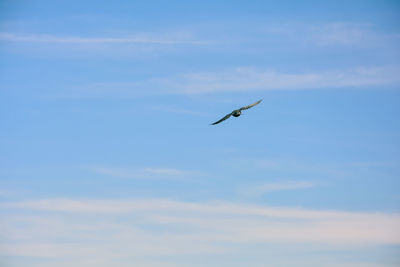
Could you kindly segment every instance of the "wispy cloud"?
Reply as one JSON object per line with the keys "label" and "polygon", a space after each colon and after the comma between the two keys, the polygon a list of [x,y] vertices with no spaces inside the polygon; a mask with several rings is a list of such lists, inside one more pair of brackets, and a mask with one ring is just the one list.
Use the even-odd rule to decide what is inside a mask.
{"label": "wispy cloud", "polygon": [[308,181],[283,181],[285,182],[266,183],[255,186],[250,187],[246,189],[243,193],[246,195],[260,195],[278,191],[292,190],[305,189],[310,188],[315,186],[315,183]]}
{"label": "wispy cloud", "polygon": [[158,105],[156,106],[150,106],[149,109],[158,111],[163,112],[179,113],[182,114],[197,116],[207,116],[207,112],[201,111],[197,111],[183,108],[170,106],[162,105]]}
{"label": "wispy cloud", "polygon": [[342,70],[324,71],[317,71],[305,73],[298,73],[280,72],[270,69],[242,68],[237,68],[232,70],[220,72],[211,72],[193,73],[184,75],[175,80],[166,81],[172,88],[175,87],[177,92],[181,92],[190,94],[201,93],[224,92],[258,91],[269,90],[293,90],[316,89],[339,88],[358,88],[380,86],[400,86],[400,68],[391,66],[385,67],[361,67]]}
{"label": "wispy cloud", "polygon": [[[400,214],[361,212],[351,212],[274,207],[226,202],[189,202],[161,199],[43,199],[17,202],[0,203],[0,211],[3,217],[0,223],[2,240],[0,244],[0,254],[8,256],[21,256],[51,258],[64,262],[73,259],[79,262],[85,259],[99,259],[99,263],[124,259],[128,262],[138,262],[162,256],[195,255],[229,255],[251,251],[254,246],[287,244],[285,246],[298,244],[333,245],[337,247],[361,247],[379,245],[400,245],[400,233],[398,229],[400,222]],[[251,255],[259,255],[265,255],[264,251],[252,252]]]}
{"label": "wispy cloud", "polygon": [[194,176],[199,174],[197,172],[184,170],[173,168],[123,168],[119,167],[99,166],[94,166],[89,168],[92,172],[103,175],[113,177],[133,179],[152,179],[185,180],[190,180]]}
{"label": "wispy cloud", "polygon": [[[224,71],[184,73],[179,75],[160,78],[154,77],[154,78],[121,83],[112,82],[96,83],[83,86],[76,86],[72,89],[67,89],[54,95],[57,97],[96,97],[115,96],[119,97],[124,96],[134,96],[146,94],[159,95],[177,94],[188,95],[239,92],[265,91],[282,90],[306,90],[339,89],[390,88],[400,86],[400,67],[392,66],[386,66],[384,67],[361,67],[339,70],[306,72],[300,73],[279,71],[272,69],[266,69],[247,67],[240,67]],[[168,111],[195,114],[195,112],[163,107]]]}
{"label": "wispy cloud", "polygon": [[311,35],[311,39],[315,41],[317,45],[328,46],[336,45],[349,46],[365,47],[372,46],[380,46],[385,45],[390,42],[396,42],[400,41],[400,33],[390,33],[375,31],[373,25],[365,23],[364,24],[356,23],[351,23],[337,22],[335,23],[331,23],[319,26],[310,26]]}
{"label": "wispy cloud", "polygon": [[19,34],[3,32],[4,33],[0,33],[0,41],[21,42],[44,43],[76,44],[153,44],[164,45],[187,44],[191,44],[196,45],[205,44],[208,42],[202,41],[194,40],[186,34],[180,34],[176,33],[168,35],[141,34],[131,36],[115,37],[91,37],[69,36],[64,36],[45,34]]}
{"label": "wispy cloud", "polygon": [[[400,221],[400,214],[395,214],[360,212],[326,211],[322,211],[297,208],[284,208],[224,202],[202,203],[177,201],[165,199],[147,199],[125,200],[102,199],[98,200],[63,199],[45,199],[20,202],[1,203],[0,207],[3,211],[11,209],[16,210],[27,210],[47,212],[61,212],[73,214],[84,213],[96,214],[98,215],[112,213],[131,216],[142,213],[142,219],[150,223],[161,224],[185,224],[196,227],[208,227],[214,229],[234,230],[238,225],[243,224],[237,230],[244,230],[236,235],[238,243],[249,238],[254,241],[261,240],[266,242],[280,240],[306,242],[314,241],[327,242],[360,242],[369,241],[373,243],[400,243],[400,233],[397,226]],[[258,230],[264,229],[265,233],[253,229],[254,236],[240,236],[248,231],[246,225],[254,224]],[[232,218],[232,222],[222,226],[216,222],[225,220],[227,217]],[[302,231],[295,234],[297,226],[313,234],[308,236]],[[282,227],[289,231],[276,231],[271,235],[266,235],[274,229]],[[329,231],[320,231],[328,225],[333,226]],[[282,221],[277,226],[271,218]],[[295,220],[303,220],[303,224],[299,226]],[[352,229],[353,225],[358,225],[359,229]],[[352,235],[347,235],[348,231],[354,231]],[[340,233],[341,228],[344,232]]]}
{"label": "wispy cloud", "polygon": [[342,21],[323,23],[314,23],[310,24],[305,21],[296,21],[277,24],[273,23],[261,26],[261,31],[265,32],[264,38],[273,40],[273,38],[278,36],[281,43],[291,43],[294,45],[300,45],[324,47],[334,47],[373,48],[392,46],[400,41],[400,32],[395,32],[381,31],[374,25],[370,23],[358,23]]}
{"label": "wispy cloud", "polygon": [[[213,45],[216,50],[224,49],[228,46],[249,50],[261,43],[272,43],[279,47],[285,46],[296,47],[330,47],[334,46],[347,47],[371,47],[375,48],[390,47],[396,47],[400,41],[400,32],[394,32],[380,31],[375,25],[368,23],[359,23],[340,21],[326,23],[309,23],[305,21],[290,21],[277,23],[261,23],[257,21],[246,20],[241,22],[233,21],[226,23],[187,25],[178,30],[164,33],[152,32],[119,34],[121,31],[128,32],[119,23],[118,35],[78,35],[73,33],[62,35],[55,34],[25,33],[9,31],[0,32],[0,41],[33,43],[89,45],[102,44],[136,44],[159,45]],[[49,23],[47,20],[41,23]]]}

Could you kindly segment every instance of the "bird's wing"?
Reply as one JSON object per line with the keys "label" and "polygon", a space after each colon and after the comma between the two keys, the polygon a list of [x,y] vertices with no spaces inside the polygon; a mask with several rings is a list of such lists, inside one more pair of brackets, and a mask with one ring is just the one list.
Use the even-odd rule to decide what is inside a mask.
{"label": "bird's wing", "polygon": [[246,106],[240,108],[240,112],[242,110],[245,110],[250,108],[260,103],[263,99],[260,100],[250,105]]}
{"label": "bird's wing", "polygon": [[226,116],[219,120],[211,124],[212,125],[218,124],[219,123],[229,118],[232,114],[232,113],[228,114]]}

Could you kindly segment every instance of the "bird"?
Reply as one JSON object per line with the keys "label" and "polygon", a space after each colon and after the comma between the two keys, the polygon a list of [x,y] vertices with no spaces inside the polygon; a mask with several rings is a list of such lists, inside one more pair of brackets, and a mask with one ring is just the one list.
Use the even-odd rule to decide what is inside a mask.
{"label": "bird", "polygon": [[238,109],[234,110],[230,113],[225,116],[221,119],[209,125],[215,125],[227,119],[231,116],[238,117],[242,114],[242,110],[245,110],[250,108],[260,103],[263,99],[261,99],[256,102],[252,104],[242,107]]}

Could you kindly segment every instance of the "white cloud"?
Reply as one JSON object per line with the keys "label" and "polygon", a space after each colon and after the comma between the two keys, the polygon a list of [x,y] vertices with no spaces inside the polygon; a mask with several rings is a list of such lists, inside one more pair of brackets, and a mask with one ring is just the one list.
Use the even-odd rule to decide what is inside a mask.
{"label": "white cloud", "polygon": [[[400,221],[400,214],[394,214],[359,212],[323,211],[295,208],[283,208],[224,202],[202,203],[176,201],[167,199],[101,200],[58,199],[46,199],[21,202],[2,203],[0,207],[3,211],[11,209],[16,210],[27,210],[47,212],[51,213],[56,212],[68,213],[73,217],[75,213],[78,219],[83,214],[92,214],[101,217],[111,213],[123,216],[139,216],[144,221],[155,224],[184,224],[195,227],[205,227],[211,230],[232,231],[240,225],[239,230],[234,236],[238,235],[236,241],[240,243],[244,239],[254,239],[253,241],[260,239],[266,242],[281,240],[304,242],[318,240],[322,242],[352,242],[357,243],[367,241],[381,243],[400,243],[400,238],[397,226]],[[297,231],[298,226],[310,234],[310,237],[301,231]],[[228,220],[224,225],[217,223]],[[331,229],[328,231],[322,231],[326,227]],[[254,232],[254,236],[244,234]],[[281,228],[286,231],[273,231]],[[353,225],[357,225],[358,229],[353,229]],[[348,231],[353,233],[348,236]]]}
{"label": "white cloud", "polygon": [[[164,33],[153,32],[139,33],[120,35],[121,31],[127,32],[121,25],[115,30],[120,34],[107,36],[67,35],[24,33],[18,33],[10,31],[0,32],[0,41],[33,43],[89,45],[100,44],[131,44],[164,45],[213,45],[217,49],[224,49],[228,46],[251,50],[253,46],[262,43],[271,43],[278,47],[284,46],[305,48],[338,46],[343,47],[359,47],[379,48],[386,47],[395,48],[400,40],[400,33],[394,32],[381,31],[374,25],[367,23],[357,23],[341,21],[326,23],[309,23],[305,21],[291,21],[276,23],[261,24],[257,21],[247,21],[242,22],[234,21],[222,24],[184,25],[180,30]],[[202,36],[201,40],[193,36]]]}
{"label": "white cloud", "polygon": [[208,115],[207,112],[201,111],[196,111],[188,109],[177,107],[163,105],[159,105],[157,106],[152,106],[148,107],[149,109],[154,110],[161,112],[166,112],[177,113],[195,116],[206,116]]}
{"label": "white cloud", "polygon": [[342,70],[324,71],[319,71],[304,73],[298,73],[278,72],[274,70],[249,68],[237,68],[232,70],[220,72],[207,72],[186,74],[174,80],[168,80],[164,82],[171,88],[175,88],[176,93],[183,93],[192,94],[201,93],[224,92],[258,91],[275,90],[293,90],[339,88],[360,88],[382,86],[400,86],[400,68],[391,66],[386,67],[361,67]]}
{"label": "white cloud", "polygon": [[99,166],[94,166],[89,168],[92,172],[107,176],[114,177],[134,179],[163,179],[182,180],[182,179],[186,180],[199,174],[193,171],[189,171],[173,168],[123,168],[119,167]]}
{"label": "white cloud", "polygon": [[19,42],[44,43],[76,44],[150,44],[165,45],[188,44],[197,45],[206,44],[207,42],[194,40],[186,34],[175,33],[167,35],[143,34],[130,36],[116,37],[90,37],[68,36],[64,36],[45,34],[19,34],[3,32],[4,33],[0,33],[0,40],[4,41]]}
{"label": "white cloud", "polygon": [[278,35],[280,43],[290,43],[293,45],[301,45],[307,47],[333,47],[374,48],[391,47],[400,41],[400,36],[399,32],[380,31],[375,25],[368,23],[359,23],[340,21],[325,23],[310,23],[298,21],[296,22],[288,22],[279,24],[279,25],[272,23],[261,27],[263,32],[265,33],[264,38],[271,40],[276,40]]}
{"label": "white cloud", "polygon": [[247,190],[243,192],[246,195],[260,195],[272,192],[287,190],[293,190],[310,188],[315,186],[315,184],[311,182],[307,181],[284,181],[286,182],[266,183],[248,188]]}
{"label": "white cloud", "polygon": [[331,23],[319,26],[320,27],[311,27],[312,38],[318,45],[329,46],[335,45],[352,46],[363,47],[374,46],[378,46],[385,45],[390,42],[394,42],[400,40],[400,34],[396,33],[387,33],[379,32],[373,29],[373,25],[369,24],[361,24],[351,23],[337,22],[335,23]]}
{"label": "white cloud", "polygon": [[254,246],[260,248],[269,244],[275,247],[281,245],[303,247],[309,245],[342,248],[400,244],[400,214],[364,212],[353,212],[313,210],[300,208],[285,208],[223,202],[206,202],[202,203],[178,201],[163,199],[43,199],[15,202],[1,203],[0,210],[2,217],[0,224],[0,255],[19,257],[18,256],[53,259],[52,261],[81,263],[81,266],[91,266],[96,264],[86,262],[96,260],[105,266],[109,263],[121,261],[121,264],[144,262],[162,257],[204,257],[208,255],[218,255],[222,257],[236,255],[252,255],[265,259],[265,250],[254,250]]}
{"label": "white cloud", "polygon": [[[348,89],[385,88],[391,88],[400,86],[400,68],[393,66],[386,66],[384,67],[360,67],[341,70],[323,71],[319,71],[300,73],[281,72],[271,69],[250,68],[244,67],[218,72],[202,72],[182,74],[174,77],[160,78],[154,78],[139,81],[122,83],[113,83],[115,82],[88,85],[79,87],[79,86],[72,90],[65,90],[61,93],[57,93],[57,97],[94,97],[117,96],[134,96],[146,94],[182,94],[187,95],[238,92],[265,91],[284,90],[311,90],[334,89]],[[172,110],[176,112],[188,112],[184,110]]]}

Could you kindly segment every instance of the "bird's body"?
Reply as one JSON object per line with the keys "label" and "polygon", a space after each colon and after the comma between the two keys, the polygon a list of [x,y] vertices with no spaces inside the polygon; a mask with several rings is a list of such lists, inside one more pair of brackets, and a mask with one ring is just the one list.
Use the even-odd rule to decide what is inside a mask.
{"label": "bird's body", "polygon": [[239,110],[234,110],[232,113],[233,116],[235,117],[239,117],[241,115],[241,111]]}
{"label": "bird's body", "polygon": [[231,116],[238,117],[242,114],[242,110],[245,110],[250,108],[258,104],[262,101],[262,99],[250,105],[242,107],[239,109],[234,110],[230,113],[228,114],[224,117],[216,122],[215,122],[210,125],[214,125],[219,123],[227,119]]}

